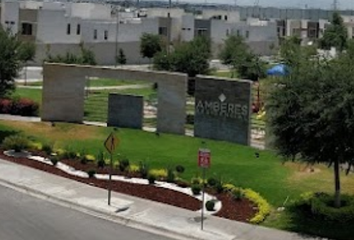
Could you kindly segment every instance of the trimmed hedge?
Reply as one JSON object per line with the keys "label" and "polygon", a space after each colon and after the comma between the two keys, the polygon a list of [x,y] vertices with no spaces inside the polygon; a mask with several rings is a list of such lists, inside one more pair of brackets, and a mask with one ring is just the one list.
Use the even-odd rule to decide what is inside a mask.
{"label": "trimmed hedge", "polygon": [[334,208],[334,196],[326,193],[316,193],[308,192],[301,195],[299,200],[295,201],[292,206],[295,206],[295,209],[301,209],[308,212],[314,217],[327,221],[332,222],[338,222],[343,223],[350,222],[354,221],[354,196],[345,195],[341,195],[342,207],[338,208]]}
{"label": "trimmed hedge", "polygon": [[267,201],[258,193],[250,189],[244,189],[238,188],[231,184],[224,184],[223,186],[225,191],[228,191],[232,193],[235,189],[239,189],[242,192],[243,196],[257,205],[258,211],[256,215],[249,221],[250,223],[257,224],[263,222],[268,215],[270,214],[271,208],[271,207]]}
{"label": "trimmed hedge", "polygon": [[24,116],[38,116],[39,104],[30,99],[24,98],[14,98],[12,99],[6,98],[4,99],[0,99],[0,113],[4,114],[8,114]]}

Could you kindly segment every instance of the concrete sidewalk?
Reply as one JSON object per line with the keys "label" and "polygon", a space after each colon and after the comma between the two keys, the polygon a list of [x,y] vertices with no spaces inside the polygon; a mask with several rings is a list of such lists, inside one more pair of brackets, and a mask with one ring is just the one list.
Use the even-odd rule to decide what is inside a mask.
{"label": "concrete sidewalk", "polygon": [[310,240],[315,238],[302,237],[296,234],[228,220],[212,216],[208,216],[204,223],[204,231],[200,230],[199,213],[151,201],[117,193],[112,193],[112,206],[107,206],[107,191],[102,189],[34,169],[25,166],[12,163],[4,160],[0,160],[0,184],[56,203],[71,208],[128,226],[172,238],[179,239],[222,240],[299,240],[303,239]]}

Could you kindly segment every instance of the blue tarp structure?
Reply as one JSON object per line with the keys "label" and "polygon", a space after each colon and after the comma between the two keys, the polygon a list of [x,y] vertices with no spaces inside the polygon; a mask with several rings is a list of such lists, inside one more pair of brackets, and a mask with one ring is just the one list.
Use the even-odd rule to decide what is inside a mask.
{"label": "blue tarp structure", "polygon": [[278,64],[267,70],[267,75],[272,76],[286,76],[289,72],[289,71],[288,67],[284,64]]}

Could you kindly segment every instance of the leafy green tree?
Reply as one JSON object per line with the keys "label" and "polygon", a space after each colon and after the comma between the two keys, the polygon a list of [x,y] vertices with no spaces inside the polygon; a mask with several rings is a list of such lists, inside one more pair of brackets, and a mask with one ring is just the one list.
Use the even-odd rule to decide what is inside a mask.
{"label": "leafy green tree", "polygon": [[19,70],[23,67],[23,64],[33,58],[32,50],[27,43],[20,41],[16,35],[14,35],[9,31],[0,26],[0,96],[3,96],[11,92],[15,87],[14,80],[18,75]]}
{"label": "leafy green tree", "polygon": [[151,60],[155,55],[157,53],[162,51],[162,41],[159,35],[147,33],[144,33],[141,37],[140,42],[141,40],[140,47],[140,52],[142,56],[142,57],[146,58],[145,57]]}
{"label": "leafy green tree", "polygon": [[180,72],[188,74],[189,77],[194,77],[198,74],[204,74],[208,73],[209,69],[209,59],[211,56],[210,44],[211,44],[209,39],[204,37],[196,37],[193,41],[181,43],[175,47],[175,49],[172,53],[168,54],[166,52],[162,52],[156,55],[154,59],[154,68],[160,70]]}
{"label": "leafy green tree", "polygon": [[354,60],[349,53],[343,53],[333,60],[310,59],[300,52],[301,60],[298,64],[293,66],[288,76],[277,78],[276,83],[271,89],[268,95],[266,104],[267,116],[270,132],[274,133],[274,148],[286,159],[305,161],[312,164],[319,163],[326,163],[334,166],[335,192],[335,207],[341,207],[340,164],[348,163],[351,167],[354,151],[354,97],[353,93],[354,89]]}
{"label": "leafy green tree", "polygon": [[334,47],[339,51],[343,51],[346,47],[347,42],[348,34],[346,27],[344,25],[343,20],[339,13],[338,12],[334,12],[332,16],[331,24],[329,25],[327,29],[325,29],[323,36],[320,42],[323,49],[331,49],[329,48]]}
{"label": "leafy green tree", "polygon": [[83,43],[81,43],[80,46],[81,53],[81,57],[78,57],[78,64],[89,65],[97,65],[97,64],[94,52],[93,51],[89,49],[84,47]]}
{"label": "leafy green tree", "polygon": [[117,57],[116,58],[116,63],[120,64],[121,65],[125,65],[127,61],[126,56],[123,50],[123,49],[120,48],[119,51],[119,53]]}
{"label": "leafy green tree", "polygon": [[248,46],[244,40],[241,36],[234,35],[230,35],[225,41],[224,46],[219,55],[219,57],[223,64],[230,66],[234,73],[237,72],[239,77],[256,81],[260,78],[265,77],[265,73],[266,69],[265,68],[266,64],[258,58],[259,57],[252,53]]}

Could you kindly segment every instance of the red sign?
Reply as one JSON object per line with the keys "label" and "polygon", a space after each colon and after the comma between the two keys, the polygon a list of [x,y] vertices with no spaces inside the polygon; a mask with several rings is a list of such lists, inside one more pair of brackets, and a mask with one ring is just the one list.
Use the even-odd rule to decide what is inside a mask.
{"label": "red sign", "polygon": [[211,159],[211,154],[209,149],[199,149],[198,156],[198,166],[202,168],[208,168],[210,167]]}

